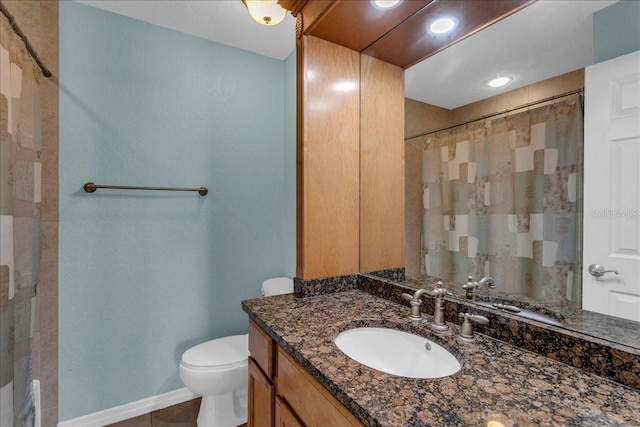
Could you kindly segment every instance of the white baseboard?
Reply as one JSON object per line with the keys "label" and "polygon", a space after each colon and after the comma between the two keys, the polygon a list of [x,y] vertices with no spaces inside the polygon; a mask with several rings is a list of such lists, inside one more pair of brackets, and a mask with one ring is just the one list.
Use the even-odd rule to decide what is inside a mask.
{"label": "white baseboard", "polygon": [[144,399],[108,409],[58,423],[58,427],[100,427],[122,421],[194,399],[200,396],[193,393],[186,388],[180,389]]}

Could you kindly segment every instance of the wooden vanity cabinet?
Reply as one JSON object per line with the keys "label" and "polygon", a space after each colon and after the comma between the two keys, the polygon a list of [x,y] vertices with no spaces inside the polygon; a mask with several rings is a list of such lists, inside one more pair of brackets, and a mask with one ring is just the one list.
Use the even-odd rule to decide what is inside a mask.
{"label": "wooden vanity cabinet", "polygon": [[280,397],[276,397],[275,404],[275,427],[304,427],[304,425],[291,410],[288,406]]}
{"label": "wooden vanity cabinet", "polygon": [[364,426],[361,422],[332,395],[283,349],[278,346],[277,351],[277,385],[276,392],[289,406],[305,426],[323,427],[330,426],[340,427],[345,426]]}
{"label": "wooden vanity cabinet", "polygon": [[249,320],[249,354],[248,407],[248,425],[254,427],[274,427],[275,387],[273,383],[274,378],[275,352],[275,342],[254,322]]}
{"label": "wooden vanity cabinet", "polygon": [[274,409],[275,387],[264,374],[257,365],[254,359],[250,357],[249,362],[248,404],[248,425],[258,427],[272,427],[274,418]]}
{"label": "wooden vanity cabinet", "polygon": [[249,352],[248,415],[248,427],[324,427],[328,426],[337,427],[364,426],[360,421],[301,366],[254,322],[250,320],[249,327]]}

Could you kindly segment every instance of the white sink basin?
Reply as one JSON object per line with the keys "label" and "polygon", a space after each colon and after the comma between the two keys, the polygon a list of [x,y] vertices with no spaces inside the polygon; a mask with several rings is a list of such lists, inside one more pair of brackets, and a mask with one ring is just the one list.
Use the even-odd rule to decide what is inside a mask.
{"label": "white sink basin", "polygon": [[380,371],[401,377],[418,378],[436,378],[445,377],[453,374],[461,369],[461,364],[454,355],[441,346],[423,337],[399,330],[369,327],[362,327],[347,330],[338,334],[334,340],[342,352],[360,363]]}

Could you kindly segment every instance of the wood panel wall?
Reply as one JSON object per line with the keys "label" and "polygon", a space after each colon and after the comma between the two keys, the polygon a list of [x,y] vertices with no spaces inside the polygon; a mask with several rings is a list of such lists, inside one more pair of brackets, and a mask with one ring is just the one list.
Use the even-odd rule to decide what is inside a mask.
{"label": "wood panel wall", "polygon": [[404,73],[401,68],[361,53],[360,185],[360,271],[371,271],[404,266],[403,252],[404,220],[404,196],[403,192],[404,174]]}
{"label": "wood panel wall", "polygon": [[404,218],[403,188],[404,172],[404,94],[403,69],[313,36],[303,36],[298,45],[298,76],[297,215],[298,226],[297,277],[306,280],[403,266]]}
{"label": "wood panel wall", "polygon": [[310,36],[303,36],[298,52],[301,59],[298,64],[297,76],[302,89],[298,96],[302,96],[298,109],[297,175],[298,195],[298,225],[297,278],[308,279],[357,273],[359,269],[359,203],[360,181],[359,173],[360,129],[360,76],[359,53],[335,44]]}

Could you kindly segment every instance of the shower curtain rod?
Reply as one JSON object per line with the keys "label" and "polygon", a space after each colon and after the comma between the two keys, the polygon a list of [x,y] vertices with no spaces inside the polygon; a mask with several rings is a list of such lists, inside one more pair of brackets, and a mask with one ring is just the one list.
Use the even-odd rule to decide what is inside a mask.
{"label": "shower curtain rod", "polygon": [[532,102],[498,112],[489,114],[456,124],[435,129],[410,136],[405,138],[404,141],[406,141],[420,137],[451,129],[457,127],[478,121],[512,112],[518,110],[557,99],[584,92],[583,88],[556,95]]}
{"label": "shower curtain rod", "polygon": [[49,77],[52,75],[51,71],[47,68],[41,60],[38,53],[33,47],[24,33],[16,22],[14,17],[7,9],[1,1],[0,3],[0,10],[7,18],[11,27],[14,31],[24,42],[29,53],[38,65],[42,72],[45,77]]}

